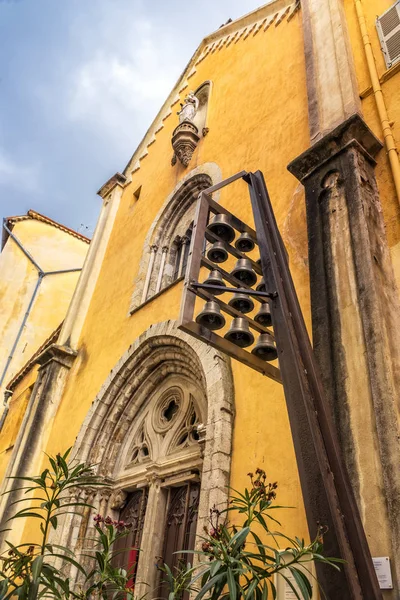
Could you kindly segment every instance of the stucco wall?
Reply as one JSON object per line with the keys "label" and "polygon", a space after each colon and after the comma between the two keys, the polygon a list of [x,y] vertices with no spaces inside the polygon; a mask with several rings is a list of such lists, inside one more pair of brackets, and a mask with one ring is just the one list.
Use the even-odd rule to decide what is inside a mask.
{"label": "stucco wall", "polygon": [[[23,331],[4,379],[3,385],[0,389],[0,397],[2,402],[4,387],[28,360],[64,318],[79,276],[79,272],[49,275],[43,278]],[[0,255],[0,373],[2,373],[28,307],[38,279],[38,271],[16,243],[9,237]],[[88,248],[88,244],[49,224],[33,219],[16,222],[12,231],[44,272],[82,267]]]}

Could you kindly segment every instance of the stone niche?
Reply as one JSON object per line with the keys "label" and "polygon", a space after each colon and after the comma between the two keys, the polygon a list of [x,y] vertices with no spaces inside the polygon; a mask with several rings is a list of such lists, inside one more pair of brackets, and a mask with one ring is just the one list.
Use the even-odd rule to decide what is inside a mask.
{"label": "stone niche", "polygon": [[178,159],[184,167],[188,166],[194,151],[202,136],[204,137],[208,132],[206,125],[207,112],[210,89],[210,82],[206,81],[194,92],[189,92],[181,105],[181,110],[177,113],[179,118],[179,123],[173,132],[171,141],[174,152],[171,162],[172,166],[176,164]]}

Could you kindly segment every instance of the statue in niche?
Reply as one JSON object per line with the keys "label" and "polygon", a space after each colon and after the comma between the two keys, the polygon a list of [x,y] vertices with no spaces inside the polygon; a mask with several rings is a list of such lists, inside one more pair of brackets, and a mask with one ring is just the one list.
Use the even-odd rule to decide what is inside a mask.
{"label": "statue in niche", "polygon": [[183,103],[181,103],[181,110],[177,113],[179,117],[179,123],[182,123],[184,121],[189,121],[193,122],[195,116],[197,112],[199,105],[199,99],[195,96],[193,91],[190,91],[187,95]]}
{"label": "statue in niche", "polygon": [[190,91],[181,105],[181,110],[177,113],[179,117],[179,124],[175,129],[172,136],[172,144],[174,152],[171,162],[172,167],[176,164],[178,159],[183,166],[187,167],[190,161],[194,151],[200,139],[197,126],[195,125],[194,120],[199,107],[200,101],[195,95],[193,91]]}

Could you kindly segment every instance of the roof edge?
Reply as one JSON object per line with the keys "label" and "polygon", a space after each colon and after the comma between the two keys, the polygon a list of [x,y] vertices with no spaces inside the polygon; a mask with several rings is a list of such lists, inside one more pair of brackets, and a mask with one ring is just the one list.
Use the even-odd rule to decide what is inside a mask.
{"label": "roof edge", "polygon": [[[52,226],[84,242],[89,244],[91,239],[78,232],[30,208],[25,215],[19,215],[7,217],[3,220],[6,224],[12,227],[15,223],[31,219],[40,221]],[[2,248],[3,248],[9,236],[3,234],[2,244]]]}

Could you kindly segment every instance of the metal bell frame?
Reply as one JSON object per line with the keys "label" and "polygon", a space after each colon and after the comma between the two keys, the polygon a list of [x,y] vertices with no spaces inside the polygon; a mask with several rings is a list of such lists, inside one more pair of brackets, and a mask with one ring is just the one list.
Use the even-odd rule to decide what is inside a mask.
{"label": "metal bell frame", "polygon": [[[179,328],[283,385],[311,538],[316,535],[318,521],[327,525],[326,539],[332,555],[343,559],[343,565],[337,573],[327,572],[321,565],[316,564],[318,581],[328,597],[340,597],[345,600],[356,597],[372,600],[382,599],[370,552],[350,480],[344,464],[332,418],[288,266],[288,257],[278,228],[262,173],[241,172],[201,192],[196,213],[182,300]],[[245,350],[194,321],[196,297],[217,302],[221,310],[235,319],[240,318],[261,335],[269,334],[275,338],[271,331],[214,296],[213,292],[221,287],[198,282],[201,266],[215,271],[216,265],[202,254],[204,239],[210,212],[215,215],[226,214],[229,222],[240,234],[246,232],[255,240],[265,264],[261,269],[261,259],[252,263],[252,268],[257,274],[266,276],[266,291],[251,289],[218,266],[224,280],[233,286],[223,290],[227,293],[246,293],[262,302],[270,298],[278,353],[283,352],[285,357],[279,369],[258,357],[256,353]],[[240,179],[248,184],[255,225],[260,235],[211,198],[210,194]],[[238,259],[250,258],[226,241],[226,251]],[[207,228],[207,240],[213,243],[223,240]],[[260,337],[253,350],[264,340]]]}

